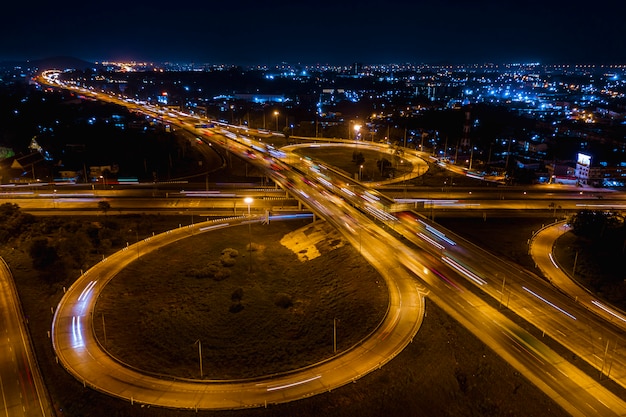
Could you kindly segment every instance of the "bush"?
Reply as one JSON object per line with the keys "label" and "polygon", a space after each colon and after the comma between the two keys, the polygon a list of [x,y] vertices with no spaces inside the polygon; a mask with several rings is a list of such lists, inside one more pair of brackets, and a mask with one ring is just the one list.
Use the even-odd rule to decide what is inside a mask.
{"label": "bush", "polygon": [[237,250],[232,248],[227,248],[223,250],[222,249],[221,255],[225,255],[229,256],[233,258],[236,258],[239,254]]}
{"label": "bush", "polygon": [[216,281],[220,281],[230,277],[230,271],[224,268],[218,263],[212,263],[203,268],[199,269],[193,268],[186,272],[186,275],[197,278],[210,278]]}
{"label": "bush", "polygon": [[285,309],[290,307],[294,304],[290,295],[286,293],[277,293],[275,297],[274,298],[274,304],[277,306]]}
{"label": "bush", "polygon": [[220,262],[222,266],[227,267],[231,267],[235,265],[235,258],[227,254],[225,254],[220,257]]}
{"label": "bush", "polygon": [[211,278],[216,281],[221,281],[229,277],[230,277],[230,271],[226,269],[219,269]]}
{"label": "bush", "polygon": [[220,263],[224,266],[227,267],[231,267],[235,265],[235,259],[238,255],[239,254],[237,250],[231,248],[227,248],[221,251]]}
{"label": "bush", "polygon": [[243,306],[240,302],[233,302],[229,308],[229,312],[233,313],[237,313],[243,310],[244,307]]}
{"label": "bush", "polygon": [[242,299],[243,295],[243,289],[241,288],[237,288],[231,295],[231,300],[234,302],[238,302]]}

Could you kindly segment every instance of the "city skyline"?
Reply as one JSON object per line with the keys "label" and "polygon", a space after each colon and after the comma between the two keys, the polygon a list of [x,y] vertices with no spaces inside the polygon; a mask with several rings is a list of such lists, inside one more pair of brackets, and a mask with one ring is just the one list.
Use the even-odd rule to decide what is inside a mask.
{"label": "city skyline", "polygon": [[205,4],[180,6],[157,2],[70,4],[62,8],[29,3],[28,9],[15,3],[4,6],[5,16],[11,16],[1,30],[0,60],[32,60],[56,56],[72,56],[94,62],[108,60],[200,62],[242,65],[271,65],[281,62],[308,64],[323,63],[345,65],[355,62],[381,63],[390,62],[464,63],[496,62],[589,63],[626,63],[626,42],[621,34],[626,25],[623,21],[626,3],[611,0],[598,7],[578,1],[526,2],[522,5],[486,0],[471,3],[452,0],[434,3],[417,2],[410,4],[395,0],[386,3],[338,1],[330,7],[281,1],[269,3],[251,2]]}

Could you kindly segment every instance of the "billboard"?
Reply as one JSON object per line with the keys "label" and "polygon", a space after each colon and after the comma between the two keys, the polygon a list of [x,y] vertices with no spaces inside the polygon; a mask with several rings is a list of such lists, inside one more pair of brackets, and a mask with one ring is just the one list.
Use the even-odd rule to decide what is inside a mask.
{"label": "billboard", "polygon": [[584,166],[589,167],[591,163],[591,157],[592,156],[581,153],[578,153],[577,160],[577,164],[580,165]]}

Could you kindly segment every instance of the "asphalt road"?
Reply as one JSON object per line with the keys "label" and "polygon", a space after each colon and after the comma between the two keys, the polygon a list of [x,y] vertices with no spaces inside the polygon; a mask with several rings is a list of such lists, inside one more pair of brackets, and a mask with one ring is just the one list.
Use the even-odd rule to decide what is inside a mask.
{"label": "asphalt road", "polygon": [[[324,362],[302,369],[280,375],[241,381],[218,381],[165,379],[141,373],[110,358],[95,339],[91,328],[92,312],[99,292],[116,273],[138,257],[160,246],[169,244],[196,233],[208,232],[214,228],[240,224],[247,221],[261,221],[258,217],[250,220],[244,217],[226,222],[205,222],[167,232],[142,241],[107,258],[79,278],[66,293],[56,310],[52,330],[53,345],[61,363],[74,377],[97,390],[132,402],[187,409],[232,409],[263,406],[267,404],[291,401],[330,390],[353,381],[383,365],[401,351],[417,333],[423,316],[423,291],[407,271],[395,264],[393,256],[389,256],[390,262],[377,260],[377,267],[382,268],[390,290],[390,302],[389,313],[377,330],[359,345]],[[364,236],[362,249],[372,251],[373,240]]]}
{"label": "asphalt road", "polygon": [[2,335],[0,339],[0,415],[15,417],[48,417],[54,415],[52,406],[43,383],[37,364],[21,310],[17,294],[9,268],[4,262],[0,260],[0,331]]}

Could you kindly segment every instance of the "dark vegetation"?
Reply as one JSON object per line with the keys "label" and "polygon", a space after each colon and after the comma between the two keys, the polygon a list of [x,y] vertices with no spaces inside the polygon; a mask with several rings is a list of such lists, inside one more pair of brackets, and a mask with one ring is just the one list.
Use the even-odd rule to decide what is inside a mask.
{"label": "dark vegetation", "polygon": [[[575,269],[573,276],[580,284],[608,302],[626,311],[625,256],[626,228],[620,214],[603,212],[581,211],[570,216],[568,221],[573,227],[572,232],[567,233],[557,240],[554,249],[555,256],[559,264],[572,276],[571,272]],[[526,269],[540,275],[528,253],[527,240],[544,225],[551,223],[555,219],[547,213],[545,217],[521,218],[509,218],[487,217],[485,221],[481,218],[454,218],[441,216],[437,218],[437,222],[447,227],[480,246],[485,248],[520,265]],[[500,232],[507,229],[507,233]]]}
{"label": "dark vegetation", "polygon": [[622,214],[613,212],[583,210],[570,217],[569,223],[572,227],[572,232],[561,237],[555,249],[556,256],[560,264],[582,285],[608,302],[626,311],[626,225]]}
{"label": "dark vegetation", "polygon": [[0,112],[3,122],[0,126],[0,148],[10,149],[17,157],[27,155],[34,150],[33,141],[41,147],[38,151],[46,158],[35,165],[35,174],[31,165],[21,170],[10,169],[12,159],[7,159],[0,181],[4,183],[11,181],[39,179],[49,181],[58,176],[60,170],[80,172],[80,182],[88,182],[89,166],[110,166],[105,175],[110,179],[121,177],[136,177],[143,180],[169,180],[186,174],[190,167],[198,167],[197,160],[191,141],[166,130],[160,125],[142,115],[134,113],[122,106],[82,99],[75,94],[63,91],[43,91],[30,87],[16,86],[11,90],[0,90]]}

